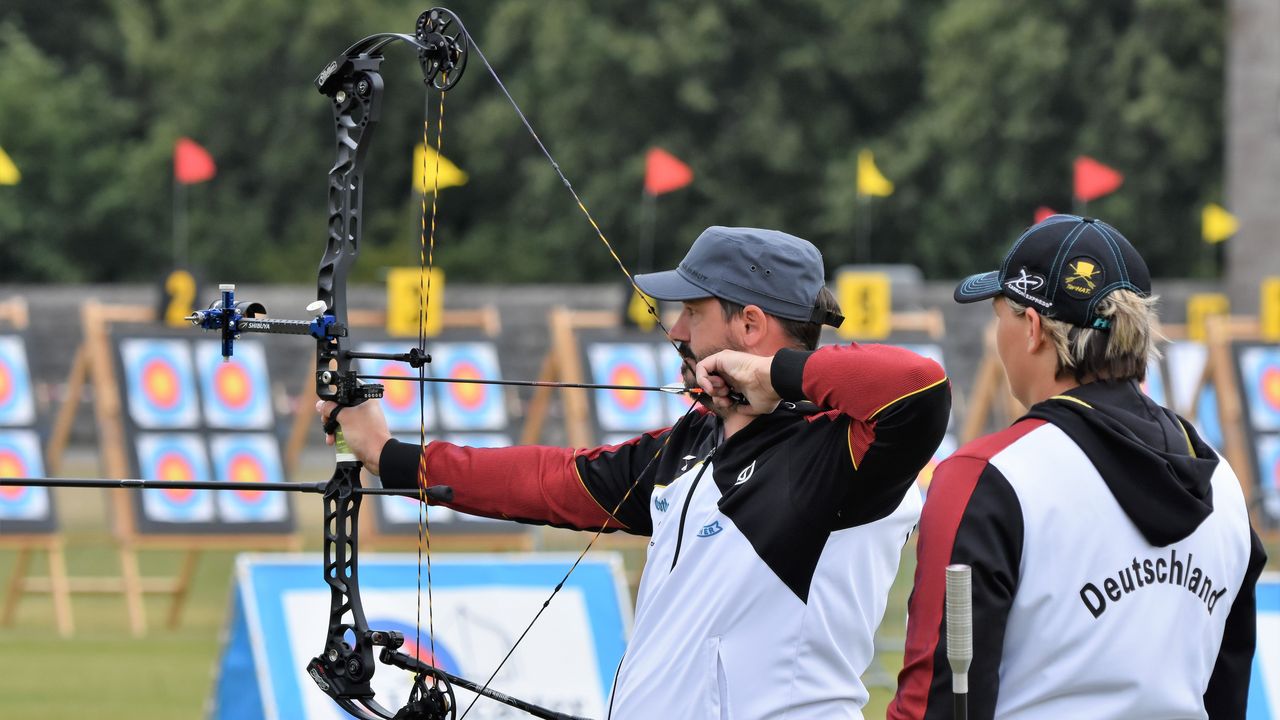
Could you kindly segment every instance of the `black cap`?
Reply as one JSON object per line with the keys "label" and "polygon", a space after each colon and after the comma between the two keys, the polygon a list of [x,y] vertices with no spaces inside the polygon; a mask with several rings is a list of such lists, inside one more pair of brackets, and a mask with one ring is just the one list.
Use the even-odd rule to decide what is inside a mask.
{"label": "black cap", "polygon": [[716,297],[745,306],[756,305],[768,314],[787,319],[828,324],[838,328],[844,318],[838,314],[818,309],[815,301],[825,282],[824,266],[821,254],[813,244],[801,238],[775,230],[713,226],[702,232],[676,270],[636,275],[634,280],[641,291],[657,300],[682,301]]}
{"label": "black cap", "polygon": [[1096,304],[1113,291],[1124,288],[1145,297],[1151,294],[1150,275],[1145,262],[1128,240],[1115,228],[1097,219],[1061,214],[1049,217],[1027,230],[1014,244],[998,270],[969,276],[957,286],[953,296],[958,303],[969,303],[1002,295],[1015,302],[1035,308],[1042,315],[1080,327],[1108,330],[1110,321],[1095,315]]}

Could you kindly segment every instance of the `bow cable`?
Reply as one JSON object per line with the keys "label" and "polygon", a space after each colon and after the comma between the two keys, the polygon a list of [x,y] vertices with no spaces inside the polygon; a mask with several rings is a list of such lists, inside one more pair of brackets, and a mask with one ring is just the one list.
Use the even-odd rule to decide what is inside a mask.
{"label": "bow cable", "polygon": [[[430,310],[430,294],[434,263],[434,249],[438,212],[439,170],[443,133],[445,90],[441,90],[437,115],[437,135],[429,229],[427,225],[426,190],[424,182],[421,200],[421,210],[419,298],[419,350],[425,357],[428,317]],[[417,619],[415,627],[415,642],[420,641],[422,560],[424,544],[426,550],[428,609],[428,634],[432,665],[437,663],[434,639],[434,624],[429,517],[426,493],[428,482],[425,457],[426,435],[425,404],[427,383],[419,383],[420,440],[423,450],[419,455],[417,484],[419,492],[419,535],[418,558]],[[423,138],[423,179],[426,173],[430,106],[429,97],[424,103]],[[426,377],[426,365],[418,366],[419,380]],[[432,674],[433,688],[439,689],[439,676]]]}

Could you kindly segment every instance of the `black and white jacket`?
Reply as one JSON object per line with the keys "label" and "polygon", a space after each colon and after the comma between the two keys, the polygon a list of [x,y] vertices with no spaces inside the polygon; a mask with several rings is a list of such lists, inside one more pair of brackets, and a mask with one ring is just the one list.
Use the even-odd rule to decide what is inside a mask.
{"label": "black and white jacket", "polygon": [[[652,537],[637,599],[633,636],[615,679],[610,716],[618,720],[662,718],[859,718],[868,695],[859,678],[873,657],[873,636],[883,614],[902,548],[918,517],[922,499],[912,483],[943,437],[951,401],[944,371],[934,362],[893,346],[826,347],[814,352],[782,351],[773,359],[773,385],[787,401],[725,440],[715,415],[693,412],[672,428],[647,433],[624,444],[585,450],[531,447],[478,450],[431,442],[423,452],[429,482],[454,485],[456,509],[484,515],[587,529],[605,526]],[[413,485],[418,459],[418,447],[392,443],[382,453],[384,483]],[[614,520],[607,513],[620,504]]]}
{"label": "black and white jacket", "polygon": [[1244,718],[1255,636],[1254,587],[1266,556],[1251,527],[1242,489],[1230,466],[1199,438],[1191,424],[1155,404],[1132,382],[1099,382],[1084,385],[1038,404],[1011,428],[963,447],[936,469],[921,521],[915,586],[911,599],[905,664],[889,719],[951,718],[951,678],[943,638],[944,567],[962,562],[973,566],[974,658],[969,677],[969,717],[1015,719]]}

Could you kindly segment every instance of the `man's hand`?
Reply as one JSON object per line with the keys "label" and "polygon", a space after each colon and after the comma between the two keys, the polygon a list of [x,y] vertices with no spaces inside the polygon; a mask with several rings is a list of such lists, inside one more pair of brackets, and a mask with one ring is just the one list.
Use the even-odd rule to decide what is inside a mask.
{"label": "man's hand", "polygon": [[[697,364],[696,377],[698,385],[709,395],[716,406],[722,408],[736,407],[737,412],[752,415],[761,415],[771,413],[782,400],[771,385],[771,372],[772,358],[730,350],[724,350],[708,356]],[[747,398],[748,405],[735,405],[728,395],[735,390]]]}
{"label": "man's hand", "polygon": [[[374,476],[379,474],[380,455],[383,447],[391,437],[379,403],[375,401],[367,401],[358,405],[342,408],[338,413],[337,421],[347,444],[355,455]],[[338,405],[331,401],[318,401],[315,405],[323,423],[327,422]],[[326,444],[333,445],[335,439],[333,435],[326,435]]]}

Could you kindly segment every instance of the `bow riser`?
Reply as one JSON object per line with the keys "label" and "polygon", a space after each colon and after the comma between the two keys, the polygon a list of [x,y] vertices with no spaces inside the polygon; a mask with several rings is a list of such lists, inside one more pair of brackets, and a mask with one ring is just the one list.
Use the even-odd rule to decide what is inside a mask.
{"label": "bow riser", "polygon": [[[382,56],[360,56],[341,66],[342,74],[328,79],[326,86],[334,88],[331,95],[336,136],[336,160],[329,174],[328,193],[328,241],[317,273],[317,300],[325,303],[325,315],[334,326],[317,345],[316,365],[317,377],[316,393],[319,398],[350,406],[354,398],[346,397],[354,387],[341,382],[350,374],[350,359],[345,353],[347,302],[346,288],[350,270],[358,258],[362,231],[362,216],[364,169],[369,143],[380,118],[383,84],[379,69]],[[325,370],[332,371],[327,377],[322,374]]]}

